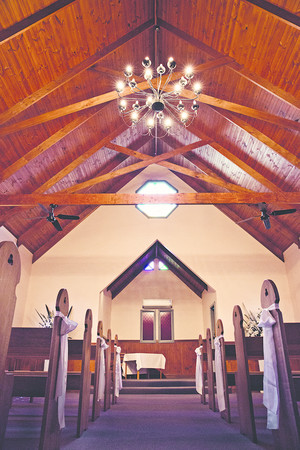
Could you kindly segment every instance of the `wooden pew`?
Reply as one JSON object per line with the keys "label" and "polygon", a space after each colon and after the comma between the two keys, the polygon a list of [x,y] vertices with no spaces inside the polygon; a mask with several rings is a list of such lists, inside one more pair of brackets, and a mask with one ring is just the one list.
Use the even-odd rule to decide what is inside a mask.
{"label": "wooden pew", "polygon": [[199,336],[199,347],[203,346],[202,347],[202,356],[201,354],[200,359],[202,366],[202,384],[203,388],[202,390],[202,394],[200,394],[200,401],[202,404],[206,404],[205,381],[206,383],[206,374],[204,361],[207,360],[206,342],[204,341],[203,340],[201,333]]}
{"label": "wooden pew", "polygon": [[214,383],[213,359],[212,341],[211,336],[211,332],[209,328],[207,328],[206,337],[207,362],[207,375],[208,397],[208,405],[211,410],[215,412],[216,410],[215,394]]}
{"label": "wooden pew", "polygon": [[225,410],[220,412],[222,418],[226,420],[229,424],[231,421],[230,407],[229,398],[229,394],[227,377],[226,358],[225,350],[224,331],[222,320],[218,319],[216,329],[216,333],[217,337],[221,336],[220,342],[221,350],[222,365],[223,381],[224,390],[225,406]]}
{"label": "wooden pew", "polygon": [[100,372],[101,368],[100,366],[102,349],[101,348],[101,338],[103,338],[103,322],[99,320],[97,328],[97,338],[95,352],[95,362],[94,383],[93,381],[94,389],[93,396],[92,417],[92,421],[95,421],[99,417],[100,413],[101,405],[101,401],[99,398],[99,384]]}
{"label": "wooden pew", "polygon": [[104,411],[108,410],[110,408],[111,402],[111,387],[112,381],[111,360],[111,331],[112,330],[108,329],[107,334],[107,343],[109,347],[105,352],[105,385],[104,406]]}
{"label": "wooden pew", "polygon": [[[58,403],[55,397],[56,381],[59,361],[60,347],[60,334],[61,324],[63,319],[59,316],[55,316],[52,329],[44,328],[12,328],[8,352],[8,356],[15,357],[40,358],[49,359],[49,367],[48,372],[44,372],[16,371],[12,373],[13,379],[13,385],[9,396],[28,396],[30,397],[41,396],[45,397],[41,430],[39,448],[41,450],[59,449],[60,443],[60,429],[58,419]],[[66,289],[61,289],[57,297],[56,304],[56,311],[60,311],[63,315],[67,315],[69,307],[68,295]]]}
{"label": "wooden pew", "polygon": [[[272,316],[276,319],[276,323],[273,327],[273,332],[277,361],[280,398],[280,409],[279,430],[272,430],[275,446],[284,449],[296,449],[300,448],[300,438],[299,431],[300,427],[298,410],[295,392],[290,366],[288,350],[288,344],[281,311],[276,309],[271,311]],[[248,364],[249,355],[255,355],[258,359],[262,359],[262,338],[245,338],[243,326],[243,316],[240,306],[235,306],[233,312],[233,320],[235,332],[235,338],[237,365],[236,384],[237,382],[238,405],[240,421],[240,429],[241,433],[247,435],[252,441],[256,442],[257,438],[254,415],[250,384],[250,378]],[[267,308],[274,303],[279,303],[279,295],[275,284],[270,280],[265,280],[262,286],[261,293],[261,304],[262,308]]]}
{"label": "wooden pew", "polygon": [[5,241],[0,243],[0,317],[2,318],[0,330],[0,346],[1,350],[0,355],[0,448],[2,448],[7,422],[7,419],[11,401],[11,392],[13,384],[13,374],[5,374],[5,367],[10,338],[11,330],[14,314],[16,302],[16,287],[20,280],[21,266],[19,253],[17,248],[13,242],[7,242]]}

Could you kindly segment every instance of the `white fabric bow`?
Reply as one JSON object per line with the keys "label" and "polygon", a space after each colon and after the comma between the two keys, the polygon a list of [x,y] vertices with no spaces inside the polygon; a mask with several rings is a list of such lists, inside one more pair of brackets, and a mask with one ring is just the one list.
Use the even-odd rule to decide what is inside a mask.
{"label": "white fabric bow", "polygon": [[202,357],[202,352],[203,346],[199,346],[199,347],[195,349],[196,357],[196,371],[195,375],[196,381],[196,390],[199,394],[203,395],[203,373],[202,360],[201,355]]}
{"label": "white fabric bow", "polygon": [[215,363],[216,383],[217,395],[218,403],[218,407],[220,412],[226,409],[225,402],[224,387],[223,372],[223,368],[221,350],[221,348],[220,339],[224,337],[221,335],[217,337],[216,337],[214,341],[215,347]]}
{"label": "white fabric bow", "polygon": [[67,380],[68,353],[68,333],[72,331],[76,328],[78,324],[65,316],[58,310],[55,315],[62,318],[60,332],[60,351],[57,376],[55,398],[58,403],[58,420],[60,428],[61,429],[65,427],[65,421],[64,410],[66,390]]}
{"label": "white fabric bow", "polygon": [[263,398],[263,403],[267,409],[267,429],[279,429],[279,409],[280,403],[278,379],[277,362],[272,326],[277,322],[269,311],[271,310],[279,309],[279,305],[275,303],[266,309],[263,309],[258,326],[264,328],[263,341],[264,363],[264,370],[263,387],[264,391]]}
{"label": "white fabric bow", "polygon": [[122,388],[122,380],[121,361],[120,355],[121,351],[121,347],[117,346],[116,349],[116,357],[115,376],[115,396],[118,397],[119,397],[119,392]]}
{"label": "white fabric bow", "polygon": [[101,338],[103,337],[99,337],[96,339],[100,339],[101,354],[100,357],[99,377],[98,392],[98,401],[104,399],[105,387],[105,372],[106,374],[105,365],[105,357],[104,352],[109,346],[106,344],[105,339]]}

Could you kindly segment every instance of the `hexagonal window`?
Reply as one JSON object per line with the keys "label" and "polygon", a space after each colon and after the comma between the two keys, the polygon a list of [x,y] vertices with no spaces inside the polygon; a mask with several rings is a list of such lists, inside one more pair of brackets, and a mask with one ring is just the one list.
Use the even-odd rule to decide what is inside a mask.
{"label": "hexagonal window", "polygon": [[[139,204],[135,206],[144,214],[149,218],[166,218],[174,211],[178,204]],[[149,180],[136,191],[136,193],[141,194],[172,194],[178,192],[176,188],[175,188],[165,180]]]}

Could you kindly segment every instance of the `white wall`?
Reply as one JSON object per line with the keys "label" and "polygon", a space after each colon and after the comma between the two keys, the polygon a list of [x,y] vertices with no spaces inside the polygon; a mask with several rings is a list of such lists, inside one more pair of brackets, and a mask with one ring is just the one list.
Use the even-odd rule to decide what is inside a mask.
{"label": "white wall", "polygon": [[[290,290],[291,305],[293,309],[294,315],[294,320],[300,323],[300,251],[296,244],[293,244],[284,254],[285,264]],[[285,301],[285,298],[283,298],[279,291],[281,303]]]}
{"label": "white wall", "polygon": [[[20,281],[16,289],[16,295],[17,299],[13,322],[13,326],[18,327],[22,326],[26,326],[24,323],[24,316],[25,312],[29,281],[31,273],[32,261],[32,254],[25,247],[21,245],[18,250],[19,250],[21,265],[21,274]],[[7,230],[2,226],[0,229],[0,242],[5,241],[10,241],[16,243],[16,238]]]}
{"label": "white wall", "polygon": [[197,339],[203,327],[202,303],[202,299],[192,291],[170,271],[162,271],[156,270],[152,272],[143,271],[119,294],[112,300],[112,334],[118,333],[119,339],[140,340],[140,314],[143,299],[172,299],[174,314],[174,339],[177,340],[190,338],[191,339]]}
{"label": "white wall", "polygon": [[[275,256],[213,206],[207,205],[194,205],[190,206],[180,206],[166,219],[148,219],[133,206],[102,206],[78,226],[42,257],[33,264],[25,315],[24,324],[32,325],[34,308],[43,309],[45,303],[54,305],[58,290],[63,287],[69,290],[70,305],[73,305],[72,318],[80,323],[73,337],[81,338],[83,333],[83,321],[86,308],[92,308],[94,321],[98,314],[100,292],[107,286],[150,246],[157,239],[202,279],[216,291],[216,316],[222,318],[227,339],[233,339],[232,312],[234,305],[244,302],[247,308],[256,310],[260,305],[260,291],[263,280],[269,278],[275,281],[282,299],[281,308],[286,321],[293,321],[295,317],[294,310],[291,306],[290,288],[284,263]],[[133,192],[148,179],[167,179],[181,192],[191,192],[190,188],[173,174],[161,167],[155,166],[145,170],[121,191],[126,192]],[[94,339],[97,334],[94,326]],[[187,330],[186,339],[190,337]],[[152,176],[155,169],[156,177]]]}

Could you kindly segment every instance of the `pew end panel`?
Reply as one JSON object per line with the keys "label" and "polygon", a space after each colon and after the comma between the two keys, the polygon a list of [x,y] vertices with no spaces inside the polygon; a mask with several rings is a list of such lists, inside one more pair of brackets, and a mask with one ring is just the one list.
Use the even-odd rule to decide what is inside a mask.
{"label": "pew end panel", "polygon": [[[277,363],[279,389],[280,397],[280,405],[279,430],[272,430],[275,444],[284,449],[295,449],[300,448],[300,425],[298,409],[296,398],[295,389],[292,377],[289,359],[289,354],[285,327],[280,309],[272,309],[270,312],[276,322],[273,326],[273,336],[275,347]],[[279,304],[280,299],[276,284],[271,280],[265,280],[262,285],[261,292],[261,304],[262,308],[269,308],[274,304]]]}
{"label": "pew end panel", "polygon": [[103,322],[99,320],[97,327],[97,337],[95,355],[95,362],[94,385],[93,402],[92,411],[92,421],[95,421],[99,417],[101,408],[101,401],[99,397],[99,385],[100,371],[101,351],[102,353],[101,344],[101,338],[103,338]]}
{"label": "pew end panel", "polygon": [[226,357],[225,350],[224,329],[223,324],[221,319],[217,320],[216,332],[217,338],[221,336],[220,343],[221,348],[222,368],[223,382],[224,390],[225,406],[225,410],[220,412],[222,418],[228,422],[229,423],[231,423],[230,405],[229,400],[228,381],[227,374]]}
{"label": "pew end panel", "polygon": [[236,382],[238,406],[240,426],[241,433],[249,437],[253,442],[257,442],[256,428],[255,426],[253,405],[250,385],[250,381],[248,361],[246,346],[245,335],[243,325],[243,316],[241,308],[237,305],[233,308],[233,319],[236,355],[237,365]]}
{"label": "pew end panel", "polygon": [[90,364],[91,350],[92,317],[92,313],[91,309],[88,309],[85,316],[82,355],[82,363],[80,379],[80,384],[79,405],[78,409],[77,432],[77,437],[80,437],[83,431],[85,431],[88,427],[88,421],[90,400],[91,380]]}
{"label": "pew end panel", "polygon": [[[60,428],[58,418],[58,401],[55,394],[60,350],[60,340],[62,320],[64,320],[59,316],[55,316],[52,331],[50,353],[48,375],[46,384],[44,408],[40,440],[39,446],[39,450],[55,450],[60,448]],[[69,301],[67,289],[61,289],[58,294],[56,302],[56,311],[60,311],[65,316],[67,316],[69,309]]]}

